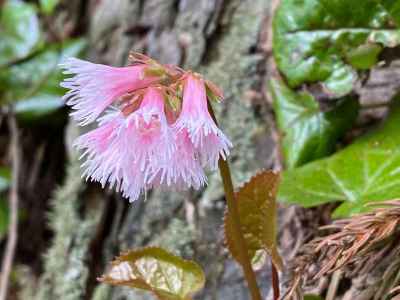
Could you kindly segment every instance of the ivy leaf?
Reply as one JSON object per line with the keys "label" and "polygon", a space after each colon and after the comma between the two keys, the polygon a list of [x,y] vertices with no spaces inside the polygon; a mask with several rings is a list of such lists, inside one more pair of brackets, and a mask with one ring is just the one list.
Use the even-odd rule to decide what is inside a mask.
{"label": "ivy leaf", "polygon": [[335,201],[344,201],[334,213],[335,217],[345,217],[368,210],[366,204],[400,197],[400,115],[400,99],[397,99],[388,118],[381,127],[358,139],[354,143],[330,157],[313,162],[297,169],[284,172],[278,195],[278,200],[283,202],[299,204],[306,207],[314,206]]}
{"label": "ivy leaf", "polygon": [[44,14],[49,15],[53,12],[59,2],[59,0],[41,0],[39,1],[41,10]]}
{"label": "ivy leaf", "polygon": [[82,40],[72,40],[62,44],[52,45],[45,50],[39,53],[30,60],[0,71],[0,91],[3,90],[3,93],[7,93],[7,97],[16,102],[15,109],[18,119],[25,121],[34,121],[51,114],[63,106],[61,98],[65,90],[58,85],[63,77],[62,73],[58,65],[65,57],[74,56],[79,56],[82,52],[86,43]]}
{"label": "ivy leaf", "polygon": [[38,18],[34,6],[24,2],[16,0],[8,0],[1,6],[0,11],[0,67],[24,58],[31,54],[38,46],[41,39],[41,35]]}
{"label": "ivy leaf", "polygon": [[337,101],[336,106],[329,111],[323,112],[320,109],[318,103],[312,95],[306,92],[297,94],[290,89],[281,81],[271,80],[270,87],[274,102],[274,109],[277,120],[277,124],[281,132],[282,138],[282,148],[287,168],[290,169],[297,167],[311,161],[327,156],[335,150],[335,146],[337,142],[347,131],[351,127],[357,116],[359,105],[356,99],[349,97]]}
{"label": "ivy leaf", "polygon": [[384,47],[394,47],[400,44],[400,32],[396,27],[400,20],[400,12],[398,2],[383,0],[365,0],[351,3],[347,0],[282,0],[274,19],[274,55],[279,68],[287,78],[290,87],[296,87],[304,83],[317,82],[322,82],[327,91],[336,96],[343,96],[352,91],[354,82],[358,79],[357,70],[371,68],[377,63],[379,54]]}
{"label": "ivy leaf", "polygon": [[132,250],[125,253],[120,256],[113,262],[110,269],[100,280],[108,284],[124,286],[146,290],[152,292],[159,300],[190,300],[195,293],[202,289],[205,283],[205,277],[201,268],[194,262],[185,260],[169,253],[162,248],[151,247],[138,250]]}
{"label": "ivy leaf", "polygon": [[[258,269],[260,260],[263,256],[263,252],[267,252],[271,257],[273,262],[278,268],[282,269],[282,262],[277,249],[276,234],[277,220],[277,207],[275,199],[279,180],[279,174],[269,171],[265,171],[253,177],[236,194],[236,200],[238,204],[239,215],[242,231],[248,250],[248,254],[253,264],[253,268]],[[237,233],[232,228],[232,222],[230,214],[226,211],[224,223],[226,244],[233,258],[241,263],[239,252],[237,246],[235,237]]]}

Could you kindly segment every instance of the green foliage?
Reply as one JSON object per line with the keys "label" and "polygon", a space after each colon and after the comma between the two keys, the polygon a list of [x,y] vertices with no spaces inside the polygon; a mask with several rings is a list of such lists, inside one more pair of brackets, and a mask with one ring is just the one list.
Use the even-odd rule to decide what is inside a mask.
{"label": "green foliage", "polygon": [[28,56],[39,46],[41,38],[39,23],[34,6],[17,0],[10,0],[5,2],[0,11],[0,67],[6,65],[10,64],[16,61],[24,58]]}
{"label": "green foliage", "polygon": [[44,14],[49,15],[53,12],[59,2],[59,0],[41,0],[39,1],[41,10]]}
{"label": "green foliage", "polygon": [[[282,262],[277,249],[276,235],[277,229],[277,207],[275,199],[279,180],[279,175],[271,171],[265,171],[253,177],[236,194],[236,198],[238,203],[240,223],[242,231],[246,244],[248,250],[248,254],[253,263],[253,268],[257,269],[256,265],[259,265],[260,260],[264,257],[263,253],[267,252],[271,257],[274,263],[278,268],[282,268]],[[225,236],[226,244],[232,256],[241,264],[239,251],[235,242],[237,233],[233,228],[230,214],[226,212],[224,225],[225,229]]]}
{"label": "green foliage", "polygon": [[[65,91],[59,85],[62,75],[58,65],[66,56],[79,56],[83,51],[85,44],[82,40],[75,40],[65,41],[59,44],[47,44],[41,39],[42,34],[35,6],[18,0],[7,0],[0,10],[0,104],[7,104],[15,101],[15,110],[20,121],[30,122],[45,119],[49,121],[49,117],[63,105],[61,97]],[[46,14],[50,14],[59,1],[53,0],[40,0],[41,10]]]}
{"label": "green foliage", "polygon": [[4,238],[7,233],[9,221],[9,209],[5,198],[0,197],[0,241]]}
{"label": "green foliage", "polygon": [[337,142],[346,132],[352,125],[358,114],[359,105],[356,99],[349,97],[342,99],[336,103],[334,108],[325,112],[320,111],[319,105],[312,95],[306,92],[300,93],[296,93],[287,87],[283,82],[273,79],[270,83],[270,90],[272,94],[274,102],[274,108],[279,129],[281,133],[282,141],[281,145],[287,169],[291,169],[297,167],[306,163],[326,156],[330,154],[335,150],[335,146]]}
{"label": "green foliage", "polygon": [[62,78],[62,74],[58,65],[65,57],[72,56],[79,56],[82,52],[85,46],[84,40],[72,40],[62,44],[49,46],[44,50],[40,52],[29,60],[4,69],[0,70],[0,92],[3,91],[7,98],[16,101],[15,108],[18,118],[25,121],[34,121],[51,114],[63,105],[61,98],[65,90],[58,86]]}
{"label": "green foliage", "polygon": [[[6,233],[8,228],[9,218],[9,212],[7,203],[5,198],[0,196],[0,241],[3,239]],[[9,187],[11,182],[11,176],[10,171],[8,168],[2,167],[0,169],[0,193],[4,193]]]}
{"label": "green foliage", "polygon": [[400,113],[399,98],[394,104],[390,115],[383,125],[376,130],[358,139],[348,147],[328,158],[313,162],[300,168],[284,172],[283,177],[279,191],[278,198],[281,202],[296,203],[308,207],[339,200],[344,201],[335,212],[335,216],[347,216],[364,211],[366,203],[400,198],[400,173],[399,169],[400,161]]}
{"label": "green foliage", "polygon": [[125,253],[118,257],[112,264],[111,269],[100,279],[105,282],[114,285],[119,285],[146,290],[152,292],[159,300],[190,300],[195,293],[203,288],[205,281],[204,274],[202,270],[196,263],[182,259],[165,251],[164,249],[155,247],[151,247],[138,250],[132,250]]}
{"label": "green foliage", "polygon": [[0,193],[5,191],[9,187],[11,180],[11,173],[9,169],[9,168],[4,167],[0,167]]}
{"label": "green foliage", "polygon": [[341,96],[349,93],[358,77],[357,70],[369,69],[377,63],[379,54],[384,47],[394,47],[400,44],[400,31],[395,27],[400,24],[400,6],[398,1],[378,0],[351,1],[347,0],[282,0],[279,8],[274,19],[274,55],[279,68],[287,78],[290,87],[296,87],[304,83],[317,82],[322,82],[327,91],[337,96]]}

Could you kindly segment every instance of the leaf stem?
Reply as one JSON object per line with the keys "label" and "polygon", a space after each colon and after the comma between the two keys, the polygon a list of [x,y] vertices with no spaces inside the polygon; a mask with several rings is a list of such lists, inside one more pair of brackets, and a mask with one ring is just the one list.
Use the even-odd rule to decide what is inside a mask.
{"label": "leaf stem", "polygon": [[278,272],[276,267],[275,266],[273,261],[271,259],[271,264],[272,280],[273,294],[274,300],[279,300],[280,296],[279,278]]}
{"label": "leaf stem", "polygon": [[[261,294],[258,286],[256,276],[252,268],[250,258],[249,258],[247,246],[244,238],[240,223],[239,212],[237,202],[235,197],[231,174],[228,162],[221,157],[220,158],[218,163],[219,165],[220,173],[222,178],[225,195],[227,203],[228,212],[231,216],[230,220],[232,220],[232,227],[236,234],[236,245],[244,273],[245,278],[248,284],[249,289],[253,300],[262,300]],[[212,108],[210,104],[208,106],[210,113],[216,124],[218,124],[214,113]]]}

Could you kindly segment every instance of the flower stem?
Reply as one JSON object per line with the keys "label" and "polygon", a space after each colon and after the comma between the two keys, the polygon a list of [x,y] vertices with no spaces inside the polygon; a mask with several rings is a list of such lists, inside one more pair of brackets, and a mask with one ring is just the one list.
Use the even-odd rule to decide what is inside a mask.
{"label": "flower stem", "polygon": [[248,286],[253,300],[262,300],[261,296],[254,271],[253,271],[248,253],[247,246],[243,236],[243,233],[241,228],[239,215],[237,203],[234,195],[234,191],[229,167],[228,163],[224,159],[220,158],[219,162],[219,166],[224,188],[225,192],[226,202],[227,200],[228,213],[231,217],[233,230],[236,232],[236,244],[241,263]]}
{"label": "flower stem", "polygon": [[[237,202],[235,197],[231,174],[228,162],[220,157],[218,164],[219,164],[220,173],[222,178],[226,201],[227,201],[228,214],[230,215],[231,224],[235,233],[236,245],[238,252],[240,263],[243,269],[245,278],[248,284],[249,289],[253,300],[262,300],[261,294],[258,286],[256,276],[252,268],[251,262],[248,253],[246,242],[243,235],[242,229],[240,223],[239,211]],[[217,122],[213,110],[210,104],[208,106],[211,115],[217,125]]]}

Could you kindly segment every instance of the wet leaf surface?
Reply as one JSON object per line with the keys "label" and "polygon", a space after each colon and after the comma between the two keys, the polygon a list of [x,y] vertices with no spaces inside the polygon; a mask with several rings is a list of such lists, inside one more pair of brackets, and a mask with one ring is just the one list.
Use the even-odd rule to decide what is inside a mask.
{"label": "wet leaf surface", "polygon": [[352,1],[344,0],[282,0],[274,20],[274,54],[279,68],[287,78],[291,87],[296,87],[304,83],[317,82],[322,82],[327,92],[337,96],[347,95],[352,89],[358,77],[357,71],[371,68],[377,63],[379,54],[384,47],[394,47],[400,44],[400,32],[397,28],[400,18],[400,10],[397,1],[375,0]]}
{"label": "wet leaf surface", "polygon": [[338,141],[352,126],[358,114],[359,105],[357,100],[351,97],[346,97],[336,102],[333,108],[328,111],[321,111],[318,103],[311,94],[305,92],[301,93],[297,93],[288,88],[283,82],[276,80],[271,80],[270,87],[274,102],[274,109],[281,138],[281,144],[285,162],[285,166],[289,169],[300,166],[306,163],[326,156],[330,154],[335,150],[335,146]]}
{"label": "wet leaf surface", "polygon": [[299,204],[306,207],[316,206],[325,203],[337,201],[344,201],[335,212],[335,217],[349,216],[367,210],[365,206],[367,203],[400,198],[400,134],[400,112],[399,99],[396,99],[389,117],[379,128],[358,139],[351,145],[329,157],[308,164],[302,167],[284,172],[277,199],[282,202]]}

